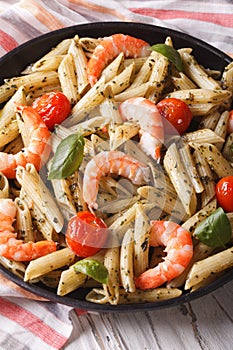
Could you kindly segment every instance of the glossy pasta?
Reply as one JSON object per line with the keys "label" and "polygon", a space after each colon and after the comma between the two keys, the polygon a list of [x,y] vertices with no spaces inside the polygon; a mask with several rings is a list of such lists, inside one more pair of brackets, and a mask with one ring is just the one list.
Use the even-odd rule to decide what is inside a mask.
{"label": "glossy pasta", "polygon": [[[207,67],[203,68],[192,54],[192,48],[183,48],[178,50],[183,63],[183,72],[179,72],[168,58],[155,51],[148,52],[147,57],[128,58],[121,52],[107,65],[95,84],[91,87],[88,81],[87,67],[88,62],[100,40],[92,38],[79,38],[77,34],[74,38],[64,40],[56,47],[25,70],[20,76],[7,79],[0,89],[0,101],[6,103],[1,111],[0,127],[1,131],[0,146],[2,152],[16,153],[23,147],[28,146],[30,136],[22,120],[16,117],[14,104],[29,105],[39,96],[48,91],[62,91],[72,103],[71,114],[62,125],[58,125],[51,137],[51,159],[62,139],[74,133],[82,134],[85,140],[84,156],[81,166],[74,174],[63,179],[46,180],[51,164],[50,158],[39,173],[32,163],[16,168],[16,180],[8,180],[4,174],[0,174],[0,198],[12,198],[18,206],[15,227],[19,239],[26,241],[52,240],[58,243],[56,251],[26,263],[14,261],[0,256],[0,263],[28,282],[41,282],[54,288],[59,296],[63,296],[81,287],[88,287],[86,299],[93,303],[106,304],[153,302],[178,297],[183,293],[202,287],[211,275],[216,275],[233,266],[232,238],[225,248],[214,249],[205,245],[192,236],[196,226],[217,209],[214,184],[221,177],[233,175],[232,151],[232,134],[226,132],[233,92],[231,63],[216,80]],[[102,285],[81,272],[77,273],[72,267],[79,258],[65,245],[64,232],[67,221],[79,211],[87,210],[88,206],[83,197],[83,180],[85,169],[92,158],[102,152],[117,152],[123,152],[146,166],[150,179],[148,183],[135,184],[118,176],[108,174],[99,180],[96,214],[104,220],[112,234],[106,247],[92,257],[104,265],[108,271],[108,282]],[[123,121],[118,109],[119,103],[134,97],[145,98],[155,104],[165,97],[173,97],[186,101],[193,115],[195,130],[188,130],[183,136],[165,137],[160,163],[140,148],[138,140],[141,135],[140,125],[134,120]],[[156,253],[156,248],[149,245],[151,234],[151,224],[153,220],[174,221],[190,232],[194,246],[194,254],[185,270],[177,277],[152,290],[140,290],[135,283],[135,278],[147,270],[152,263],[151,256]],[[166,44],[172,47],[172,38],[166,38]],[[232,213],[228,213],[230,223],[233,231]],[[165,258],[163,254],[158,257],[159,263]]]}

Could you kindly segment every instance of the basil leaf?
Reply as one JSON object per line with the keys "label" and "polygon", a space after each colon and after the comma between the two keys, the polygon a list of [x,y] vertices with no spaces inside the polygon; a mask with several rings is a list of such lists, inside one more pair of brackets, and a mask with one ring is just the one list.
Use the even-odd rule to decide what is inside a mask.
{"label": "basil leaf", "polygon": [[168,45],[164,44],[154,44],[156,45],[151,46],[151,50],[158,52],[167,58],[173,63],[178,70],[179,71],[183,71],[183,69],[182,60],[178,51],[172,47]]}
{"label": "basil leaf", "polygon": [[49,180],[54,179],[60,179],[65,178],[73,174],[78,169],[81,164],[83,159],[84,145],[85,142],[83,136],[76,134],[71,134],[60,142],[54,155],[48,177]]}
{"label": "basil leaf", "polygon": [[224,247],[227,242],[231,239],[232,232],[231,231],[231,226],[228,218],[223,209],[220,207],[211,214],[211,215],[201,222],[196,228],[193,233],[200,241],[208,246],[216,248],[219,247]]}
{"label": "basil leaf", "polygon": [[96,260],[90,258],[86,258],[84,259],[79,261],[73,265],[75,272],[80,272],[87,275],[92,278],[101,283],[102,283],[106,284],[108,280],[108,271],[104,265],[100,262]]}

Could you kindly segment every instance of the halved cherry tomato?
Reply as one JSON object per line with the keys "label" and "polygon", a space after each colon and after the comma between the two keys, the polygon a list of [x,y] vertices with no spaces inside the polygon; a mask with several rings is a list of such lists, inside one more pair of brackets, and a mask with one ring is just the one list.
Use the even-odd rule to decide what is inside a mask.
{"label": "halved cherry tomato", "polygon": [[233,176],[228,176],[219,180],[216,186],[216,195],[219,206],[221,206],[225,212],[233,212]]}
{"label": "halved cherry tomato", "polygon": [[99,218],[90,212],[86,211],[78,212],[76,216],[72,217],[69,221],[66,233],[66,242],[68,247],[77,255],[84,258],[96,254],[100,249],[104,247],[108,234],[108,230],[106,225],[103,220]]}
{"label": "halved cherry tomato", "polygon": [[36,99],[31,107],[35,108],[42,118],[47,126],[49,130],[53,131],[55,124],[59,124],[67,118],[70,113],[71,109],[71,105],[70,102],[66,96],[61,92],[57,92],[53,91],[54,92],[49,92]]}
{"label": "halved cherry tomato", "polygon": [[188,128],[192,119],[192,113],[190,109],[187,104],[183,101],[179,99],[175,98],[166,98],[157,103],[157,107],[161,115],[169,122],[165,124],[165,132],[169,134],[173,133],[171,129],[173,129],[174,128],[169,128],[169,124],[170,122],[171,123],[173,127],[177,130],[179,134],[183,134]]}

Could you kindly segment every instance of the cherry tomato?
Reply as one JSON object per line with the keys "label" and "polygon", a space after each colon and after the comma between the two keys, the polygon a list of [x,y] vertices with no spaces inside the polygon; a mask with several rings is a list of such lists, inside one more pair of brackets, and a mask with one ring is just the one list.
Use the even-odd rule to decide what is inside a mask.
{"label": "cherry tomato", "polygon": [[166,119],[169,123],[168,123],[165,123],[165,131],[170,134],[171,133],[173,128],[169,128],[169,124],[170,122],[171,123],[173,127],[177,130],[179,134],[183,134],[188,128],[192,119],[192,115],[191,111],[186,103],[179,99],[175,98],[167,98],[163,100],[162,100],[157,104],[157,108],[158,108],[161,115]]}
{"label": "cherry tomato", "polygon": [[233,176],[228,176],[219,180],[216,186],[216,195],[219,206],[221,206],[225,212],[233,212]]}
{"label": "cherry tomato", "polygon": [[102,248],[103,248],[107,238],[108,232],[107,227],[103,220],[99,218],[90,212],[86,211],[78,212],[76,216],[72,217],[69,222],[66,233],[66,242],[68,247],[77,255],[84,258],[95,254]]}
{"label": "cherry tomato", "polygon": [[49,130],[53,131],[55,124],[59,124],[67,118],[70,113],[71,109],[71,105],[70,102],[66,96],[61,92],[57,92],[53,91],[55,92],[49,92],[36,99],[31,107],[35,108],[42,118],[47,126]]}
{"label": "cherry tomato", "polygon": [[233,110],[231,110],[229,115],[228,126],[227,132],[229,133],[233,133]]}

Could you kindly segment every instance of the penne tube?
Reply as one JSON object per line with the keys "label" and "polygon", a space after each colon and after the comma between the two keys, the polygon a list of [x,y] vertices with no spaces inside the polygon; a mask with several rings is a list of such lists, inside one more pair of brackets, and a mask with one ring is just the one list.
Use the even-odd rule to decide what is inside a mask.
{"label": "penne tube", "polygon": [[132,138],[138,134],[139,130],[139,125],[133,122],[126,122],[120,125],[110,124],[108,131],[109,131],[110,145],[110,150],[115,150],[121,145],[128,140]]}
{"label": "penne tube", "polygon": [[25,272],[25,265],[23,263],[11,260],[4,257],[0,255],[0,264],[6,268],[6,269],[10,271],[15,275],[22,279],[23,279]]}
{"label": "penne tube", "polygon": [[107,85],[104,90],[104,97],[105,97],[104,101],[100,104],[99,108],[100,112],[103,117],[111,120],[113,124],[114,123],[116,124],[122,122],[122,118],[119,112],[115,97],[113,94],[111,87],[108,85]]}
{"label": "penne tube", "polygon": [[193,89],[197,88],[197,87],[193,81],[186,76],[183,72],[179,72],[179,75],[177,76],[171,76],[171,79],[173,84],[177,90],[182,90]]}
{"label": "penne tube", "polygon": [[86,92],[87,89],[89,85],[89,83],[87,75],[87,59],[85,53],[84,53],[82,45],[80,44],[79,37],[76,35],[74,39],[73,39],[69,48],[68,52],[72,55],[75,68],[75,70],[77,77],[78,89],[78,93],[81,95]]}
{"label": "penne tube", "polygon": [[70,218],[75,215],[77,211],[73,201],[72,194],[70,189],[68,180],[66,179],[53,179],[55,180],[51,180],[52,185],[55,196],[56,201],[65,219],[69,221]]}
{"label": "penne tube", "polygon": [[31,215],[30,211],[25,201],[20,198],[16,198],[15,200],[16,208],[17,208],[16,215],[16,230],[18,234],[18,238],[22,239],[24,242],[35,241],[32,222]]}
{"label": "penne tube", "polygon": [[9,198],[9,183],[7,178],[4,174],[0,172],[0,198]]}
{"label": "penne tube", "polygon": [[120,73],[121,73],[124,68],[124,54],[122,53],[120,53],[110,64],[106,66],[106,67],[102,72],[101,77],[104,77],[106,82],[106,83],[112,80],[116,76]]}
{"label": "penne tube", "polygon": [[220,116],[220,112],[217,110],[211,113],[201,117],[201,120],[199,124],[199,128],[202,129],[209,129],[214,130],[216,126]]}
{"label": "penne tube", "polygon": [[65,249],[58,250],[47,255],[41,257],[37,259],[30,261],[26,269],[24,279],[25,282],[34,279],[64,266],[69,265],[73,262],[75,258],[75,254],[68,248],[63,248]]}
{"label": "penne tube", "polygon": [[139,86],[148,81],[152,73],[153,68],[156,60],[157,54],[155,51],[152,51],[150,55],[147,59],[143,64],[139,71],[135,77],[132,83],[127,90],[133,89]]}
{"label": "penne tube", "polygon": [[136,97],[145,97],[150,89],[152,87],[153,87],[152,83],[148,82],[145,82],[140,85],[126,90],[120,93],[115,95],[115,101],[118,102],[122,102],[128,99]]}
{"label": "penne tube", "polygon": [[124,61],[124,66],[125,68],[132,64],[133,62],[135,66],[135,74],[138,73],[142,66],[145,62],[147,59],[147,57],[138,57],[136,58],[125,58]]}
{"label": "penne tube", "polygon": [[71,105],[74,105],[80,98],[78,91],[77,80],[73,57],[69,52],[63,59],[60,64],[58,68],[58,75],[61,86],[62,91],[70,101]]}
{"label": "penne tube", "polygon": [[[175,288],[155,288],[157,289],[145,290],[137,290],[133,293],[129,293],[122,289],[120,289],[119,304],[141,303],[152,302],[157,302],[174,298],[176,298],[182,295],[182,290]],[[105,293],[104,289],[95,288],[87,294],[86,299],[87,301],[92,302],[99,304],[104,304],[108,303],[108,298]]]}
{"label": "penne tube", "polygon": [[64,39],[55,47],[53,48],[43,56],[37,61],[33,64],[32,68],[32,72],[33,71],[42,66],[43,66],[43,62],[54,57],[67,54],[69,48],[71,43],[72,39]]}
{"label": "penne tube", "polygon": [[131,83],[135,71],[135,67],[133,63],[132,64],[124,69],[120,74],[116,76],[106,84],[109,85],[110,85],[112,89],[113,95],[116,95],[120,93],[126,89]]}
{"label": "penne tube", "polygon": [[19,89],[22,85],[24,88],[26,93],[37,88],[46,86],[51,85],[55,85],[59,83],[58,73],[54,71],[46,71],[44,72],[37,72],[30,74],[22,76],[10,78],[5,80],[5,83],[9,85],[10,86],[14,86]]}
{"label": "penne tube", "polygon": [[42,59],[33,65],[31,69],[33,71],[31,72],[48,71],[56,71],[58,68],[65,55],[60,54],[60,55],[49,56],[49,57]]}
{"label": "penne tube", "polygon": [[61,86],[59,81],[58,83],[53,85],[53,84],[46,86],[42,87],[38,87],[35,89],[29,91],[26,95],[26,104],[31,106],[35,99],[49,92],[58,91],[56,92],[61,92]]}
{"label": "penne tube", "polygon": [[14,86],[9,86],[8,84],[4,84],[0,86],[0,103],[2,103],[6,101],[13,96],[16,91],[17,88]]}
{"label": "penne tube", "polygon": [[190,179],[194,189],[196,193],[202,193],[204,190],[204,188],[200,178],[193,159],[191,154],[189,145],[186,143],[181,143],[181,147],[178,149],[181,160],[182,161],[185,168]]}
{"label": "penne tube", "polygon": [[90,111],[92,110],[102,102],[104,98],[105,80],[104,78],[101,78],[73,107],[71,112],[71,116],[67,118],[66,122],[63,124],[70,126],[76,124],[82,120],[83,120],[85,116],[87,116]]}
{"label": "penne tube", "polygon": [[205,143],[201,144],[193,142],[190,142],[190,146],[195,149],[199,151],[201,156],[204,157],[210,166],[210,168],[214,170],[217,174],[219,177],[232,176],[233,174],[233,167],[231,167],[230,163],[226,160],[218,149],[215,145],[209,143]]}
{"label": "penne tube", "polygon": [[233,152],[232,148],[233,140],[233,133],[232,133],[228,135],[222,151],[222,155],[231,163],[233,163]]}
{"label": "penne tube", "polygon": [[182,139],[186,142],[192,142],[199,143],[201,144],[207,142],[212,144],[219,143],[224,143],[225,139],[220,136],[210,129],[201,129],[192,132],[186,133],[182,136]]}
{"label": "penne tube", "polygon": [[196,209],[197,203],[197,199],[194,190],[193,186],[190,182],[186,171],[181,161],[178,150],[174,142],[168,149],[165,155],[164,160],[164,166],[178,195],[185,210],[188,216],[192,216]]}
{"label": "penne tube", "polygon": [[[57,290],[57,294],[61,296],[63,296],[73,291],[82,286],[88,280],[88,276],[87,275],[80,272],[76,272],[73,267],[73,265],[72,265],[66,270],[62,271]],[[95,255],[91,256],[91,258],[100,262],[103,263],[104,257],[104,251],[102,250],[95,254]]]}
{"label": "penne tube", "polygon": [[0,112],[0,128],[1,132],[0,143],[0,147],[1,147],[7,144],[13,140],[18,136],[19,132],[17,123],[15,122],[16,118],[15,109],[16,104],[26,104],[25,94],[24,89],[23,87],[20,87],[6,104]]}
{"label": "penne tube", "polygon": [[29,207],[31,214],[33,223],[42,235],[44,238],[48,240],[53,239],[53,235],[54,231],[53,226],[44,218],[44,214],[40,205],[32,200],[30,196],[28,196],[27,191],[26,193],[23,186],[20,191],[19,197],[23,200],[24,200],[28,207]]}
{"label": "penne tube", "polygon": [[108,280],[107,284],[102,285],[105,292],[108,297],[108,302],[113,305],[114,305],[118,304],[119,298],[119,287],[120,269],[119,271],[120,265],[120,249],[119,244],[117,238],[112,236],[111,246],[108,248],[105,254],[104,259],[104,266],[107,268],[108,272]]}
{"label": "penne tube", "polygon": [[155,62],[151,75],[148,82],[152,83],[152,87],[147,91],[146,98],[147,98],[155,102],[155,103],[158,102],[162,94],[169,72],[169,60],[164,56],[156,52],[155,51],[154,59],[155,57]]}
{"label": "penne tube", "polygon": [[[227,133],[228,122],[229,116],[229,111],[224,111],[220,116],[220,117],[216,126],[214,130],[215,133],[223,139],[225,140]],[[220,151],[223,147],[223,142],[220,142],[220,143],[216,145]]]}
{"label": "penne tube", "polygon": [[185,290],[189,289],[202,281],[207,278],[211,275],[218,273],[229,268],[233,266],[233,247],[231,247],[227,249],[215,254],[195,263],[194,264],[191,269],[188,275],[188,277],[185,284]]}
{"label": "penne tube", "polygon": [[182,50],[178,50],[181,56],[183,65],[184,73],[201,88],[206,89],[211,89],[216,90],[221,88],[220,84],[212,78],[208,76],[208,75],[203,68],[202,68],[191,54]]}
{"label": "penne tube", "polygon": [[138,276],[146,270],[149,264],[149,243],[150,229],[150,225],[149,220],[146,214],[142,205],[141,204],[137,204],[136,206],[136,210],[134,230],[134,272],[135,276]]}
{"label": "penne tube", "polygon": [[85,52],[86,51],[92,53],[95,49],[98,44],[100,43],[101,39],[91,38],[87,37],[83,37],[79,39],[79,41],[82,46]]}
{"label": "penne tube", "polygon": [[198,173],[203,185],[204,189],[204,190],[201,194],[201,206],[202,208],[206,206],[214,197],[215,195],[215,184],[213,174],[207,162],[201,155],[199,151],[195,150],[193,153],[193,157]]}
{"label": "penne tube", "polygon": [[76,273],[74,269],[71,266],[69,269],[62,271],[57,290],[57,295],[63,296],[75,290],[83,285],[87,279],[88,278],[87,275],[86,275],[82,273]]}
{"label": "penne tube", "polygon": [[134,234],[132,229],[129,229],[125,234],[122,241],[121,245],[120,256],[120,276],[122,285],[125,290],[125,291],[130,292],[130,293],[135,292],[134,273],[133,266],[133,256],[134,244],[133,240],[134,238]]}
{"label": "penne tube", "polygon": [[193,103],[189,105],[189,109],[191,110],[193,117],[202,117],[211,113],[214,113],[219,107],[219,105],[212,103]]}
{"label": "penne tube", "polygon": [[29,163],[26,167],[26,169],[20,166],[17,167],[16,173],[16,177],[19,182],[23,188],[28,197],[40,208],[43,214],[43,219],[47,220],[54,228],[56,232],[61,232],[64,224],[64,220],[57,206],[57,205],[50,192],[43,182],[33,165]]}
{"label": "penne tube", "polygon": [[193,89],[179,90],[172,92],[167,95],[167,97],[176,98],[183,100],[188,105],[197,103],[204,104],[206,103],[219,104],[219,105],[230,98],[232,95],[231,91],[217,89],[219,90],[207,89],[201,89],[195,88]]}
{"label": "penne tube", "polygon": [[204,207],[197,212],[191,217],[182,224],[182,228],[183,227],[190,232],[193,233],[197,225],[206,218],[214,211],[217,209],[217,202],[215,198],[213,200]]}
{"label": "penne tube", "polygon": [[229,91],[233,92],[233,62],[231,62],[225,67],[223,72],[221,82],[224,88],[224,89],[231,90]]}

